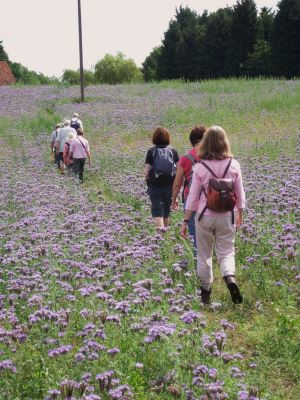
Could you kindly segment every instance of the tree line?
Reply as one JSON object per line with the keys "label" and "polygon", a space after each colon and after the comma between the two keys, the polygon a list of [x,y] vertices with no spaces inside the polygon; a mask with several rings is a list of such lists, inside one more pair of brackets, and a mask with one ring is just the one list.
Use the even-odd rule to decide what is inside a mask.
{"label": "tree line", "polygon": [[269,8],[264,7],[258,12],[255,2],[251,0],[238,0],[233,7],[222,8],[210,14],[206,11],[199,15],[188,7],[180,7],[176,11],[175,18],[171,21],[160,46],[155,48],[145,60],[143,64],[144,81],[170,79],[198,80],[224,77],[257,76],[271,76],[291,78],[300,75],[300,0],[281,0],[278,4],[278,9],[276,13]]}
{"label": "tree line", "polygon": [[9,65],[15,78],[17,82],[23,84],[42,85],[55,84],[59,83],[59,79],[55,77],[48,77],[42,73],[30,70],[26,67],[20,63],[11,61],[8,56],[1,41],[0,42],[0,61],[6,61]]}
{"label": "tree line", "polygon": [[[177,10],[174,17],[170,22],[160,46],[154,48],[144,61],[140,69],[132,59],[119,52],[116,56],[108,54],[102,59],[97,62],[94,68],[84,71],[84,79],[85,85],[106,83],[111,84],[174,79],[180,79],[189,81],[229,77],[281,77],[290,78],[300,76],[300,0],[279,0],[277,13],[266,7],[258,11],[254,0],[238,0],[233,7],[222,8],[210,14],[205,10],[201,15],[187,7],[180,6]],[[47,84],[60,82],[57,78],[50,78],[42,74],[29,70],[21,64],[10,61],[0,41],[0,60],[8,61],[15,77],[19,82],[27,84]],[[79,70],[66,69],[60,81],[67,84],[79,85]]]}

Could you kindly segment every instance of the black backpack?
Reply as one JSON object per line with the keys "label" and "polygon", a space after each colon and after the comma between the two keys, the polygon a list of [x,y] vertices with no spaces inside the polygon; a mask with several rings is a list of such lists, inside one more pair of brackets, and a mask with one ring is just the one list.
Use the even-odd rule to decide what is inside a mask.
{"label": "black backpack", "polygon": [[80,127],[80,125],[77,119],[71,119],[71,127],[77,131]]}
{"label": "black backpack", "polygon": [[174,154],[171,147],[165,147],[161,148],[157,147],[153,151],[153,164],[152,177],[153,177],[152,181],[155,185],[160,186],[171,185],[174,181],[176,173],[176,163],[174,159]]}

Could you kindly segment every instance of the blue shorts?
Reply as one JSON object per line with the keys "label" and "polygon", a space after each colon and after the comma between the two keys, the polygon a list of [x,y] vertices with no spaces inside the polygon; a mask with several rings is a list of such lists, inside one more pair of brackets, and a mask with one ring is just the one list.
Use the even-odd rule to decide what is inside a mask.
{"label": "blue shorts", "polygon": [[150,198],[151,204],[151,211],[152,217],[159,217],[168,218],[170,213],[172,198],[172,185],[164,187],[158,187],[152,184],[148,185],[148,193]]}

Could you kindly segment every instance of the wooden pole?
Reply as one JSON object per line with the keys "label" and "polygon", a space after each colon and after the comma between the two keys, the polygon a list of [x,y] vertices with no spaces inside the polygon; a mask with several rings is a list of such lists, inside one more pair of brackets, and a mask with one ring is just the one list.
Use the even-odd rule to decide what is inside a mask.
{"label": "wooden pole", "polygon": [[81,0],[78,0],[78,17],[79,37],[79,46],[80,66],[80,77],[81,97],[81,102],[84,102],[84,78],[83,63],[83,59],[82,40],[82,31],[81,12]]}

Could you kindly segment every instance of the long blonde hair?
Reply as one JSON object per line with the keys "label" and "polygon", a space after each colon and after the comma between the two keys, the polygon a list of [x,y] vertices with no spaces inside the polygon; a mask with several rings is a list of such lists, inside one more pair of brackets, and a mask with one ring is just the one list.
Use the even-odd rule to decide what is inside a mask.
{"label": "long blonde hair", "polygon": [[218,126],[212,126],[205,131],[204,135],[199,147],[198,151],[198,155],[201,159],[205,159],[212,160],[212,159],[221,160],[229,157],[233,157],[233,154],[231,153],[230,144],[225,131],[222,127]]}

